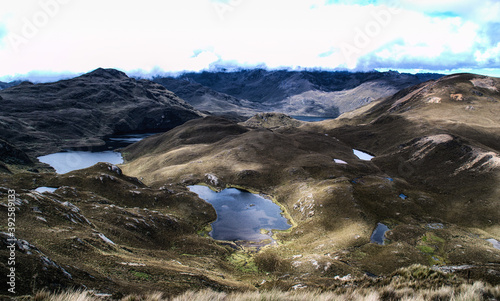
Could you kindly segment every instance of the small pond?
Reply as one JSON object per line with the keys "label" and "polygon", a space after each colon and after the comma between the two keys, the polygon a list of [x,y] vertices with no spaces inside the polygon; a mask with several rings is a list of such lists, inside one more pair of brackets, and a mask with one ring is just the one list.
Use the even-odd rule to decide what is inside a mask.
{"label": "small pond", "polygon": [[39,187],[35,189],[35,191],[41,193],[48,192],[52,193],[56,191],[59,188],[49,187]]}
{"label": "small pond", "polygon": [[[257,242],[268,239],[272,239],[270,232],[273,230],[285,230],[291,227],[287,220],[282,214],[281,208],[270,200],[256,194],[234,188],[225,189],[220,192],[216,192],[205,186],[200,185],[188,186],[188,188],[213,206],[217,213],[217,220],[211,224],[212,230],[209,234],[215,239],[219,240],[236,241],[246,241]],[[265,228],[265,231],[260,230]]]}
{"label": "small pond", "polygon": [[385,241],[385,234],[389,229],[387,226],[381,223],[378,223],[376,228],[372,234],[370,239],[372,243],[376,243],[380,245],[384,245]]}

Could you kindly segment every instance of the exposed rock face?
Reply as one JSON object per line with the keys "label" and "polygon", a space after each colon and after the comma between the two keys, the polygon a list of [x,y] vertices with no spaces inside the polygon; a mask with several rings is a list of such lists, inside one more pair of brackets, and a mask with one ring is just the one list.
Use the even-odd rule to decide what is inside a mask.
{"label": "exposed rock face", "polygon": [[33,154],[49,153],[65,147],[98,145],[103,143],[102,137],[113,134],[134,132],[165,131],[192,119],[198,118],[203,115],[174,94],[158,84],[147,80],[137,80],[129,78],[125,73],[110,69],[98,69],[92,72],[73,79],[44,84],[33,84],[28,82],[0,91],[0,104],[2,108],[0,115],[0,137]]}
{"label": "exposed rock face", "polygon": [[248,116],[260,112],[274,111],[292,115],[336,117],[342,113],[353,110],[379,98],[390,96],[402,89],[415,85],[428,80],[442,77],[437,74],[425,74],[419,75],[401,74],[397,72],[372,72],[364,73],[309,71],[268,71],[260,69],[254,70],[244,70],[236,72],[215,72],[187,73],[177,78],[157,78],[153,80],[178,94],[199,110],[205,110],[220,115],[227,115],[231,112]]}

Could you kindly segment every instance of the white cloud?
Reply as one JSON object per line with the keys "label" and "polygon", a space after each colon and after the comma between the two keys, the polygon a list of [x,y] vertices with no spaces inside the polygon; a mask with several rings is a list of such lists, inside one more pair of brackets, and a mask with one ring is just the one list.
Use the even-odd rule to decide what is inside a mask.
{"label": "white cloud", "polygon": [[[500,11],[500,3],[490,0],[481,3],[470,0],[444,0],[439,2],[428,0],[401,0],[403,11],[395,12],[383,5],[326,5],[320,0],[291,1],[287,0],[236,0],[219,2],[217,8],[211,0],[162,1],[148,0],[142,1],[120,0],[99,1],[49,0],[6,1],[0,16],[0,23],[5,23],[8,33],[4,42],[23,35],[29,23],[44,23],[34,28],[36,32],[16,49],[8,44],[0,49],[0,75],[24,74],[34,70],[85,72],[98,67],[110,67],[125,70],[159,70],[174,71],[203,69],[215,62],[226,61],[251,65],[265,64],[269,67],[355,67],[362,61],[365,68],[371,68],[367,58],[376,58],[375,67],[385,62],[386,67],[405,68],[397,65],[409,61],[413,64],[420,60],[424,63],[446,55],[476,58],[470,64],[482,64],[498,53],[496,48],[487,49],[484,40],[493,41],[496,46],[499,38],[483,35],[485,22],[495,19]],[[39,3],[57,3],[46,23],[35,20],[48,9]],[[453,17],[426,14],[433,12],[451,12],[459,16]],[[342,46],[351,48],[347,56]]]}

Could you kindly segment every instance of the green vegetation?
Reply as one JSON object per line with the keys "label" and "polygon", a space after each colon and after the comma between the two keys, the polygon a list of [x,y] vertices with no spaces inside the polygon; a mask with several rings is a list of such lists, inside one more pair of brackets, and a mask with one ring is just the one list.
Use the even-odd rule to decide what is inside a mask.
{"label": "green vegetation", "polygon": [[430,265],[442,265],[446,264],[447,260],[447,255],[445,249],[446,245],[446,241],[444,239],[437,236],[432,233],[427,233],[426,235],[422,236],[421,240],[421,244],[417,246],[417,249],[426,254]]}
{"label": "green vegetation", "polygon": [[258,272],[258,268],[252,255],[244,251],[240,251],[232,254],[227,259],[228,261],[240,271],[246,273],[256,273]]}
{"label": "green vegetation", "polygon": [[418,249],[424,253],[431,255],[433,255],[435,250],[432,247],[424,245],[420,245],[422,246],[417,246]]}
{"label": "green vegetation", "polygon": [[148,274],[143,272],[134,271],[130,271],[131,274],[138,278],[142,280],[150,280],[151,276],[151,275]]}

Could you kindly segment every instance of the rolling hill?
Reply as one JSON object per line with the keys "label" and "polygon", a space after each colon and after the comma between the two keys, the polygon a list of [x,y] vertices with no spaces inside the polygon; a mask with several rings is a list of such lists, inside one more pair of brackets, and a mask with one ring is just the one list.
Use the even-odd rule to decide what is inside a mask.
{"label": "rolling hill", "polygon": [[111,69],[99,69],[72,79],[59,81],[54,83],[34,84],[27,82],[0,91],[0,104],[2,108],[0,115],[0,137],[29,153],[38,155],[52,152],[68,147],[81,147],[102,145],[104,136],[122,133],[156,131],[165,131],[194,118],[199,118],[203,115],[174,94],[160,85],[150,81],[130,79],[125,73]]}

